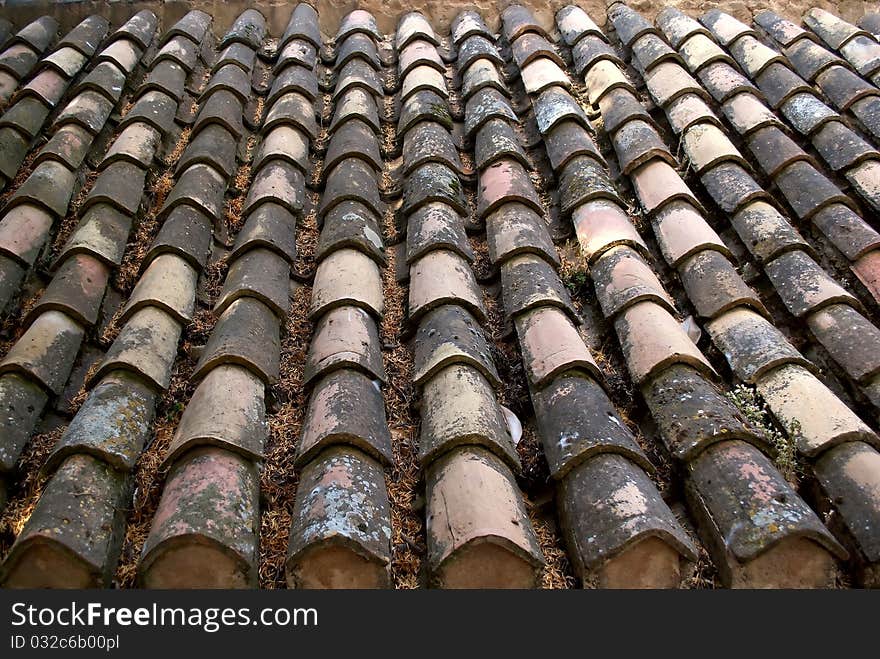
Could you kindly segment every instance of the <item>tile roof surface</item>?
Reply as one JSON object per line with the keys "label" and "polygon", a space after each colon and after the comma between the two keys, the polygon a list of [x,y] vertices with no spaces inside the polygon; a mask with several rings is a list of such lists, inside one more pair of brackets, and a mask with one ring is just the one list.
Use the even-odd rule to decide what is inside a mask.
{"label": "tile roof surface", "polygon": [[716,8],[694,17],[668,6],[652,21],[617,1],[601,17],[567,5],[548,30],[526,6],[508,6],[495,33],[475,10],[461,11],[443,34],[420,12],[406,13],[389,34],[363,9],[344,15],[335,34],[322,34],[314,7],[297,4],[283,33],[272,34],[262,13],[248,8],[223,35],[199,9],[166,26],[144,9],[119,26],[92,15],[64,34],[50,16],[22,25],[0,22],[0,407],[0,582],[9,587],[400,587],[880,587],[880,91],[880,16],[868,13],[856,26],[818,8],[796,20],[760,10],[749,25]]}

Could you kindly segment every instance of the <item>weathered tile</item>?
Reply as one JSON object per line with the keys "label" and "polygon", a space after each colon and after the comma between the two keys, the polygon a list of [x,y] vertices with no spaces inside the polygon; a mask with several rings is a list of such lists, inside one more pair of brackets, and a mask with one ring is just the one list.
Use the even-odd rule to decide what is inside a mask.
{"label": "weathered tile", "polygon": [[336,38],[337,42],[340,42],[352,34],[363,33],[380,41],[381,35],[374,17],[369,12],[358,9],[347,14],[340,23]]}
{"label": "weathered tile", "polygon": [[700,177],[701,182],[709,195],[725,213],[732,214],[740,210],[746,205],[758,200],[772,201],[772,198],[739,163],[725,162],[703,172]]}
{"label": "weathered tile", "polygon": [[53,449],[42,469],[42,474],[51,474],[71,455],[90,454],[122,473],[132,472],[145,444],[151,437],[157,394],[137,377],[123,371],[115,371],[107,374],[91,392]]}
{"label": "weathered tile", "polygon": [[195,68],[199,54],[199,46],[182,35],[171,39],[162,46],[158,51],[152,63],[154,65],[161,61],[168,60],[176,63],[184,69],[188,75]]}
{"label": "weathered tile", "polygon": [[[197,271],[201,271],[206,264],[212,240],[213,221],[209,217],[194,207],[181,205],[172,210],[165,219],[144,260],[151,261],[161,254],[173,254],[184,260]],[[241,236],[244,230],[238,235]]]}
{"label": "weathered tile", "polygon": [[221,41],[220,46],[222,47],[235,42],[242,43],[256,50],[259,49],[267,32],[266,20],[258,10],[254,9],[248,9],[238,16]]}
{"label": "weathered tile", "polygon": [[609,250],[593,263],[591,271],[597,297],[604,316],[609,320],[628,307],[640,302],[649,300],[666,308],[670,313],[675,314],[675,305],[646,261],[635,251],[625,246],[621,246]]}
{"label": "weathered tile", "polygon": [[604,129],[611,136],[629,121],[637,119],[652,123],[653,119],[642,104],[631,90],[623,88],[618,88],[610,91],[601,98],[598,103],[604,124]]}
{"label": "weathered tile", "polygon": [[[446,99],[434,92],[426,89],[415,93],[402,102],[400,116],[398,124],[398,134],[404,134],[414,125],[423,120],[437,121],[451,130],[453,124]],[[471,103],[477,96],[476,94],[467,101]]]}
{"label": "weathered tile", "polygon": [[111,266],[121,264],[133,220],[130,216],[106,204],[97,204],[82,213],[80,222],[76,230],[67,242],[58,257],[59,261],[67,258],[71,255],[79,253],[89,254]]}
{"label": "weathered tile", "polygon": [[452,19],[450,27],[453,43],[457,45],[472,35],[479,34],[491,37],[492,33],[483,21],[482,17],[477,11],[467,10],[460,13]]}
{"label": "weathered tile", "polygon": [[[191,138],[195,137],[202,129],[209,125],[218,124],[225,128],[239,140],[244,134],[244,129],[242,121],[243,106],[237,96],[231,92],[220,89],[213,94],[200,107],[191,131]],[[267,124],[272,113],[281,111],[277,103],[273,103],[272,111],[267,115]]]}
{"label": "weathered tile", "polygon": [[749,78],[755,78],[774,63],[780,63],[786,66],[786,58],[775,50],[764,44],[750,34],[737,39],[730,47],[731,53]]}
{"label": "weathered tile", "polygon": [[39,315],[50,309],[61,311],[83,326],[88,327],[96,323],[108,281],[109,269],[106,264],[87,254],[77,254],[64,261],[58,269],[35,305],[28,314],[25,322],[29,323]]}
{"label": "weathered tile", "polygon": [[746,35],[757,36],[755,32],[749,27],[732,16],[723,12],[719,9],[711,9],[700,18],[700,22],[710,30],[722,45],[726,47],[731,46],[741,37]]}
{"label": "weathered tile", "polygon": [[105,375],[115,370],[126,370],[144,379],[147,383],[161,391],[169,387],[172,370],[182,327],[174,318],[164,311],[154,306],[144,306],[131,316],[121,330],[102,361],[100,367],[90,378],[87,384],[93,386]]}
{"label": "weathered tile", "polygon": [[826,207],[812,217],[812,223],[850,260],[857,260],[868,252],[880,247],[880,234],[848,206],[837,203]]}
{"label": "weathered tile", "polygon": [[877,500],[878,482],[877,475],[880,471],[880,453],[861,442],[847,442],[826,452],[815,463],[814,472],[827,498],[831,501],[838,518],[834,523],[834,527],[842,527],[844,535],[852,540],[853,557],[858,568],[860,585],[867,588],[876,588],[878,582],[877,563],[880,558],[880,544],[875,523],[880,505]]}
{"label": "weathered tile", "polygon": [[832,304],[808,316],[806,320],[811,332],[849,376],[858,381],[863,382],[870,380],[880,372],[880,331],[858,311],[848,304]]}
{"label": "weathered tile", "polygon": [[859,35],[870,37],[869,33],[849,23],[821,8],[817,7],[807,10],[803,16],[804,23],[815,32],[833,49],[839,49],[852,39]]}
{"label": "weathered tile", "polygon": [[773,370],[788,364],[812,369],[812,364],[798,352],[779,330],[771,324],[768,320],[752,310],[744,308],[735,308],[704,324],[713,342],[724,355],[736,376],[745,382],[758,383]]}
{"label": "weathered tile", "polygon": [[589,156],[601,163],[605,162],[598,147],[590,134],[581,124],[571,120],[566,120],[556,126],[545,135],[544,145],[551,165],[556,173],[560,172],[575,158],[579,156]]}
{"label": "weathered tile", "polygon": [[500,378],[496,369],[485,337],[476,320],[464,308],[454,305],[444,305],[435,308],[425,314],[420,321],[413,345],[414,361],[413,383],[419,387],[439,371],[453,364],[465,364],[480,371],[496,388],[501,386]]}
{"label": "weathered tile", "polygon": [[502,286],[505,315],[510,319],[522,313],[541,306],[552,306],[560,308],[569,314],[572,320],[579,324],[580,320],[569,295],[552,265],[543,259],[532,254],[522,254],[508,260],[501,267]]}
{"label": "weathered tile", "polygon": [[268,432],[264,399],[264,384],[259,378],[246,369],[235,366],[221,365],[211,370],[199,384],[185,409],[169,446],[164,464],[171,465],[186,452],[200,446],[213,446],[227,450],[253,460],[261,460]]}
{"label": "weathered tile", "polygon": [[265,383],[270,386],[277,381],[279,372],[280,338],[280,322],[277,316],[263,303],[251,297],[243,297],[234,301],[219,318],[193,372],[193,379],[200,379],[213,369],[221,365],[230,364],[242,366],[258,376]]}
{"label": "weathered tile", "polygon": [[441,202],[434,202],[422,206],[409,215],[406,240],[407,250],[407,263],[411,263],[433,249],[445,249],[455,252],[468,261],[473,261],[475,257],[466,234],[462,217],[451,207]]}
{"label": "weathered tile", "polygon": [[161,37],[160,46],[175,36],[181,35],[187,37],[195,43],[201,43],[205,37],[209,26],[212,21],[212,17],[208,14],[199,10],[191,10],[169,28]]}
{"label": "weathered tile", "polygon": [[665,446],[674,457],[687,463],[695,458],[707,447],[720,442],[736,439],[751,443],[763,451],[773,453],[766,437],[749,423],[740,411],[718,388],[690,366],[672,365],[644,384],[641,390]]}
{"label": "weathered tile", "polygon": [[595,36],[604,37],[604,35],[598,26],[583,9],[574,5],[569,5],[560,9],[556,15],[556,24],[565,42],[569,47],[573,46],[586,36]]}
{"label": "weathered tile", "polygon": [[292,126],[278,125],[265,133],[254,157],[253,167],[255,171],[260,169],[265,163],[274,158],[279,158],[297,166],[304,174],[309,172],[309,137],[302,131]]}
{"label": "weathered tile", "polygon": [[[156,33],[158,22],[156,15],[151,10],[143,9],[132,16],[128,20],[110,35],[110,41],[121,39],[132,39],[141,47],[145,49],[149,47]],[[190,13],[207,17],[207,15],[199,11],[195,10]],[[208,17],[205,26],[210,18]],[[166,40],[170,37],[166,36]]]}
{"label": "weathered tile", "polygon": [[3,219],[0,223],[0,251],[28,268],[34,264],[48,237],[54,220],[52,214],[44,209],[31,204],[21,204],[5,212]]}
{"label": "weathered tile", "polygon": [[353,448],[334,446],[323,452],[305,466],[300,476],[293,508],[285,579],[290,587],[309,589],[314,588],[386,588],[390,586],[391,538],[391,516],[384,476],[381,465],[365,454]]}
{"label": "weathered tile", "polygon": [[0,472],[7,473],[14,470],[24,449],[32,434],[48,401],[49,395],[42,387],[23,376],[13,373],[8,373],[0,377],[0,404],[5,413],[0,417],[0,428],[3,434],[3,440],[0,444]]}
{"label": "weathered tile", "polygon": [[613,25],[623,45],[632,48],[638,39],[648,34],[659,34],[657,29],[646,19],[628,6],[620,4],[612,7],[608,9],[608,16],[609,20]]}
{"label": "weathered tile", "polygon": [[800,161],[792,164],[780,172],[774,181],[798,217],[805,220],[811,218],[821,210],[835,203],[841,203],[848,206],[852,206],[851,200],[844,194],[829,180],[808,163]]}
{"label": "weathered tile", "polygon": [[87,131],[80,126],[72,124],[68,124],[58,129],[42,149],[33,161],[34,166],[48,160],[56,160],[72,170],[77,170],[82,163],[91,145],[92,137]]}
{"label": "weathered tile", "polygon": [[[404,175],[409,175],[418,167],[430,162],[435,162],[445,165],[453,171],[460,172],[462,167],[458,152],[448,130],[441,124],[434,122],[420,122],[404,135],[402,148],[404,169]],[[376,154],[378,169],[381,170],[382,162],[377,150]]]}
{"label": "weathered tile", "polygon": [[97,57],[97,62],[108,62],[116,66],[127,75],[133,72],[138,63],[142,53],[141,49],[131,41],[124,39],[116,41],[109,45],[100,52]]}
{"label": "weathered tile", "polygon": [[623,66],[623,62],[614,50],[607,42],[605,38],[594,35],[588,35],[572,47],[573,70],[579,77],[583,78],[593,65],[603,60],[607,60],[612,64]]}
{"label": "weathered tile", "polygon": [[504,417],[496,401],[491,385],[481,373],[468,364],[453,363],[437,371],[423,384],[421,405],[422,419],[419,441],[419,462],[427,466],[454,449],[464,446],[480,447],[498,456],[510,468],[516,471],[520,469],[519,459]]}
{"label": "weathered tile", "polygon": [[68,316],[60,311],[48,310],[37,317],[10,349],[0,364],[0,373],[19,373],[31,378],[56,396],[62,392],[84,337],[84,328]]}
{"label": "weathered tile", "polygon": [[446,80],[441,72],[432,66],[419,65],[409,72],[404,80],[400,88],[400,98],[402,102],[410,96],[421,91],[431,91],[445,99],[450,94],[446,88]]}
{"label": "weathered tile", "polygon": [[481,58],[465,69],[460,67],[462,82],[460,91],[462,100],[467,101],[479,90],[487,88],[493,88],[503,94],[507,95],[507,89],[497,66],[492,60]]}
{"label": "weathered tile", "polygon": [[572,220],[581,250],[588,262],[592,262],[608,250],[618,245],[626,245],[645,255],[649,252],[647,248],[623,208],[617,203],[599,199],[578,206],[572,213]]}
{"label": "weathered tile", "polygon": [[624,74],[616,62],[606,59],[601,59],[592,64],[585,74],[584,83],[586,87],[590,104],[595,105],[599,103],[605,95],[616,89],[629,90],[633,95],[637,93],[635,87]]}
{"label": "weathered tile", "polygon": [[501,18],[502,28],[505,35],[510,43],[516,40],[521,36],[530,33],[534,33],[546,37],[547,33],[536,20],[530,9],[521,5],[510,5],[501,12]]}
{"label": "weathered tile", "polygon": [[677,163],[675,158],[670,152],[652,124],[636,119],[626,123],[615,133],[612,139],[612,144],[618,157],[618,161],[622,174],[629,175],[634,169],[651,160],[660,158],[675,167]]}
{"label": "weathered tile", "polygon": [[845,176],[854,189],[870,206],[875,212],[880,210],[880,159],[873,158],[855,166],[847,172]]}
{"label": "weathered tile", "polygon": [[[177,109],[177,105],[172,98],[161,92],[151,91],[141,96],[123,118],[119,126],[120,130],[137,122],[144,122],[150,125],[164,135],[169,134],[174,124],[174,120]],[[101,103],[105,109],[110,106],[106,98],[99,95],[101,97],[92,97],[96,103]],[[91,127],[98,123],[96,120],[88,119],[87,127]],[[59,115],[59,122],[69,109],[70,103],[67,108]],[[90,92],[83,92],[77,98],[85,97]],[[91,128],[95,134],[100,130],[100,125],[97,129]],[[109,117],[109,111],[105,112]],[[102,126],[104,120],[100,120]]]}
{"label": "weathered tile", "polygon": [[[751,93],[740,93],[730,98],[722,104],[721,108],[725,116],[739,135],[745,137],[759,129],[770,126],[782,126],[781,122],[771,110],[759,99]],[[809,95],[797,95],[783,105],[782,111],[785,116],[791,120],[785,109],[794,107],[801,102],[797,99],[807,96],[812,99],[816,98]]]}
{"label": "weathered tile", "polygon": [[674,50],[659,35],[652,33],[647,33],[635,41],[632,45],[632,51],[641,71],[648,72],[656,66],[664,62],[671,62],[680,64],[684,63],[680,55]]}
{"label": "weathered tile", "polygon": [[280,42],[281,45],[289,43],[292,39],[299,38],[305,39],[317,48],[321,48],[322,44],[322,40],[318,23],[318,13],[316,9],[305,2],[301,2],[296,5],[291,15]]}
{"label": "weathered tile", "polygon": [[756,78],[756,82],[772,107],[777,109],[796,94],[813,92],[810,86],[799,76],[790,69],[779,63],[772,64]]}
{"label": "weathered tile", "polygon": [[226,181],[221,174],[208,165],[199,163],[191,166],[181,174],[168,196],[159,214],[160,219],[167,217],[171,210],[181,205],[190,206],[204,213],[218,223],[223,217],[223,203]]}
{"label": "weathered tile", "polygon": [[772,178],[793,162],[803,161],[814,165],[814,160],[777,126],[769,126],[758,130],[751,135],[748,140],[748,146],[763,171]]}
{"label": "weathered tile", "polygon": [[88,455],[74,455],[66,460],[45,487],[36,506],[9,553],[3,566],[2,583],[6,588],[109,588],[124,528],[123,500],[127,491],[124,476],[100,460]]}
{"label": "weathered tile", "polygon": [[726,245],[695,208],[686,202],[672,202],[659,211],[653,218],[654,234],[664,258],[671,267],[678,268],[683,260],[703,251],[714,250],[728,257],[732,257]]}
{"label": "weathered tile", "polygon": [[675,169],[666,162],[655,160],[644,164],[632,172],[631,177],[634,189],[645,212],[650,215],[659,210],[668,203],[675,200],[681,200],[689,203],[701,211],[702,206]]}
{"label": "weathered tile", "polygon": [[799,452],[808,457],[818,456],[832,446],[845,442],[864,441],[877,446],[880,442],[875,433],[830,390],[817,378],[804,368],[794,364],[788,364],[767,373],[755,385],[775,418],[795,441]]}
{"label": "weathered tile", "polygon": [[443,73],[445,72],[445,64],[439,54],[436,47],[428,41],[419,40],[411,43],[400,52],[398,67],[400,77],[406,77],[416,66],[430,66]]}
{"label": "weathered tile", "polygon": [[74,48],[61,46],[50,55],[41,60],[38,70],[42,70],[49,67],[67,79],[74,77],[83,67],[89,58]]}
{"label": "weathered tile", "polygon": [[[379,190],[375,171],[361,159],[349,158],[340,163],[327,175],[324,192],[318,212],[319,221],[322,221],[328,212],[341,203],[347,201],[357,201],[369,208],[377,217],[382,215],[382,206],[379,196]],[[304,187],[299,187],[299,193],[304,194]]]}
{"label": "weathered tile", "polygon": [[847,304],[859,309],[860,304],[856,298],[837,283],[810,257],[801,251],[792,251],[781,255],[765,265],[765,271],[785,305],[792,314],[799,317],[812,313],[831,304]]}
{"label": "weathered tile", "polygon": [[209,447],[189,452],[172,466],[142,552],[138,572],[142,587],[154,589],[177,588],[245,588],[257,586],[258,515],[259,479],[257,467],[253,462],[224,449]]}
{"label": "weathered tile", "polygon": [[[153,66],[144,83],[139,89],[138,93],[142,94],[153,90],[163,92],[180,103],[183,96],[186,79],[186,71],[178,63],[168,60],[164,60]],[[232,67],[240,73],[240,69]]]}
{"label": "weathered tile", "polygon": [[514,40],[511,44],[511,50],[514,61],[520,69],[525,67],[532,62],[540,58],[545,58],[551,60],[561,67],[565,66],[565,62],[556,51],[553,46],[544,36],[534,33],[528,33]]}
{"label": "weathered tile", "polygon": [[14,179],[20,167],[24,161],[30,149],[30,140],[26,138],[16,130],[8,126],[0,127],[0,172],[5,178],[10,180]]}
{"label": "weathered tile", "polygon": [[375,320],[364,309],[345,304],[330,310],[321,316],[316,325],[305,363],[303,378],[304,384],[308,384],[332,371],[343,369],[359,370],[373,379],[384,382],[386,378],[381,352],[381,345]]}
{"label": "weathered tile", "polygon": [[397,28],[396,37],[396,46],[400,51],[413,41],[420,40],[430,43],[436,47],[440,44],[430,23],[426,17],[417,11],[410,11],[400,17]]}
{"label": "weathered tile", "polygon": [[[295,93],[301,94],[311,102],[315,102],[318,97],[317,79],[313,71],[302,66],[290,65],[283,70],[274,80],[266,100],[267,107],[272,107],[275,102],[286,94]],[[354,76],[360,65],[366,66],[366,70],[375,75],[372,69],[360,61],[350,62],[346,69],[350,78],[347,84],[352,85],[357,85]],[[342,90],[340,88],[336,95],[338,97]]]}
{"label": "weathered tile", "polygon": [[[179,174],[196,164],[205,164],[210,166],[227,179],[232,177],[236,171],[236,163],[237,143],[233,135],[220,125],[215,124],[204,127],[187,146],[177,163],[175,171]],[[136,124],[129,129],[142,125],[142,124]]]}
{"label": "weathered tile", "polygon": [[656,19],[657,24],[663,32],[670,43],[675,48],[680,48],[685,40],[697,34],[702,34],[707,36],[711,36],[708,30],[704,27],[695,19],[690,17],[675,7],[667,7],[657,14]]}
{"label": "weathered tile", "polygon": [[241,212],[246,215],[264,203],[274,203],[282,206],[295,215],[301,215],[305,201],[305,182],[304,175],[300,168],[285,160],[273,159],[265,163],[254,176]]}
{"label": "weathered tile", "polygon": [[46,161],[37,166],[27,178],[9,198],[3,210],[6,214],[12,209],[22,204],[33,205],[46,209],[56,217],[65,217],[76,174],[60,163],[52,161]]}
{"label": "weathered tile", "polygon": [[447,204],[457,212],[463,215],[469,214],[460,181],[455,171],[440,163],[431,162],[420,166],[408,176],[405,186],[402,211],[406,215],[429,203],[440,202]]}
{"label": "weathered tile", "polygon": [[343,41],[338,42],[335,65],[338,69],[342,69],[348,62],[356,59],[360,59],[376,69],[380,69],[380,63],[375,41],[372,37],[362,33],[356,33],[346,37]]}
{"label": "weathered tile", "polygon": [[[0,69],[9,74],[14,81],[16,88],[19,81],[27,76],[37,63],[39,59],[39,55],[31,46],[21,43],[11,45],[0,53]],[[14,89],[8,94],[11,98],[11,93]]]}
{"label": "weathered tile", "polygon": [[682,364],[691,366],[708,377],[716,377],[715,371],[681,326],[667,310],[652,302],[642,302],[629,307],[615,321],[615,326],[630,375],[636,383],[641,385],[649,378],[674,364]]}
{"label": "weathered tile", "polygon": [[526,170],[517,162],[509,160],[504,160],[493,164],[481,171],[479,178],[479,189],[477,205],[477,215],[482,219],[499,208],[505,203],[514,202],[521,203],[528,206],[540,214],[543,214],[543,207],[536,191]]}
{"label": "weathered tile", "polygon": [[[378,220],[374,214],[364,205],[355,201],[346,201],[333,208],[325,217],[315,254],[316,259],[321,260],[334,251],[344,248],[353,248],[368,255],[381,265],[386,262],[385,249]],[[292,234],[288,239],[293,240]]]}
{"label": "weathered tile", "polygon": [[410,323],[416,323],[418,319],[430,310],[446,304],[463,306],[481,323],[485,322],[486,316],[482,292],[467,261],[457,254],[447,250],[432,250],[410,265],[409,313]]}
{"label": "weathered tile", "polygon": [[581,205],[596,200],[608,200],[614,202],[621,203],[618,193],[603,165],[590,156],[577,156],[570,160],[563,170],[559,180],[558,186],[560,198],[560,207],[563,213],[572,213]]}
{"label": "weathered tile", "polygon": [[4,310],[12,299],[19,291],[21,284],[24,279],[26,272],[25,268],[15,260],[0,253],[0,311]]}
{"label": "weathered tile", "polygon": [[166,312],[181,324],[185,324],[191,321],[195,302],[195,292],[198,273],[187,261],[174,254],[167,253],[158,255],[149,265],[141,276],[122,313],[120,320],[124,322],[140,309],[146,306],[154,306]]}
{"label": "weathered tile", "polygon": [[[531,167],[527,157],[511,125],[505,120],[494,118],[488,120],[477,132],[475,140],[474,151],[476,168],[480,171],[501,160],[515,160],[521,163],[523,167]],[[427,122],[420,125],[439,125]]]}
{"label": "weathered tile", "polygon": [[719,127],[709,124],[700,124],[690,128],[682,137],[682,146],[693,169],[698,174],[723,162],[734,162],[748,168],[748,164],[733,144]]}
{"label": "weathered tile", "polygon": [[[314,107],[306,97],[298,93],[292,92],[282,96],[272,105],[265,118],[262,133],[267,134],[279,126],[286,125],[300,129],[313,140],[318,136],[318,130]],[[361,90],[352,90],[352,94]]]}
{"label": "weathered tile", "polygon": [[498,66],[503,66],[504,62],[493,42],[487,37],[480,35],[472,35],[464,40],[460,45],[458,51],[457,66],[461,72],[480,59],[484,59],[492,62]]}
{"label": "weathered tile", "polygon": [[500,91],[490,87],[481,89],[475,93],[468,100],[465,107],[465,130],[467,135],[471,135],[488,121],[494,118],[516,122],[518,120],[508,101]]}
{"label": "weathered tile", "polygon": [[476,447],[462,447],[451,452],[431,464],[427,472],[427,508],[428,566],[436,580],[445,588],[514,588],[535,587],[537,569],[543,564],[542,554],[526,512],[522,497],[508,469],[494,455]]}
{"label": "weathered tile", "polygon": [[754,18],[755,23],[759,25],[777,42],[784,48],[788,48],[797,41],[804,39],[816,40],[816,38],[812,33],[807,30],[769,10],[765,10],[755,13]]}
{"label": "weathered tile", "polygon": [[[654,68],[644,76],[645,83],[651,96],[659,107],[665,108],[674,100],[685,94],[694,94],[703,98],[708,101],[709,97],[700,85],[686,70],[683,66],[675,63],[665,62]],[[708,71],[710,67],[703,71]]]}
{"label": "weathered tile", "polygon": [[841,47],[840,51],[849,63],[853,65],[858,73],[864,77],[873,77],[880,69],[880,46],[874,37],[869,37],[862,35],[858,35]]}
{"label": "weathered tile", "polygon": [[564,312],[557,308],[548,306],[536,308],[517,317],[515,321],[523,362],[530,385],[536,389],[544,388],[556,377],[575,370],[588,374],[600,383],[604,377],[575,327]]}
{"label": "weathered tile", "polygon": [[353,446],[386,465],[393,463],[390,432],[386,419],[382,393],[375,380],[355,370],[343,368],[327,374],[316,382],[310,396],[296,456],[297,466],[304,466],[311,462],[326,448],[338,445]]}
{"label": "weathered tile", "polygon": [[769,315],[759,297],[743,280],[727,256],[715,250],[703,250],[683,261],[678,268],[679,276],[687,294],[699,317],[713,318],[733,308],[748,307],[763,315]]}
{"label": "weathered tile", "polygon": [[119,160],[109,165],[101,172],[80,208],[81,212],[96,204],[108,205],[131,216],[137,215],[145,185],[146,171],[139,166],[127,161]]}
{"label": "weathered tile", "polygon": [[[368,64],[359,58],[348,62],[340,71],[334,93],[334,100],[351,88],[362,88],[377,97],[383,96],[382,85],[375,70]],[[413,79],[424,70],[426,75],[439,73],[430,67],[419,67],[409,74],[407,80]],[[308,72],[309,86],[315,80],[315,76],[310,72]],[[315,101],[316,95],[309,94],[311,99]],[[292,67],[288,70],[294,70],[299,67]],[[430,81],[434,81],[433,76]],[[401,96],[402,101],[405,96]]]}
{"label": "weathered tile", "polygon": [[[308,40],[300,38],[293,38],[280,49],[278,58],[272,70],[276,75],[289,65],[297,65],[302,66],[308,69],[314,69],[317,63],[317,47]],[[246,53],[251,54],[251,61],[255,52],[239,44],[232,44],[224,53],[231,49],[240,48]],[[248,71],[252,66],[244,68]],[[223,54],[221,54],[221,61],[223,61]]]}
{"label": "weathered tile", "polygon": [[839,65],[848,66],[843,59],[836,54],[808,39],[804,39],[786,49],[786,53],[795,71],[808,81],[814,81],[818,75],[830,67]]}
{"label": "weathered tile", "polygon": [[685,40],[679,47],[679,51],[689,70],[693,73],[697,73],[703,68],[715,62],[725,62],[730,65],[734,64],[732,58],[710,37],[702,33],[695,33]]}
{"label": "weathered tile", "polygon": [[695,559],[697,550],[645,472],[621,455],[606,454],[597,456],[581,464],[561,482],[559,494],[560,515],[566,542],[575,571],[586,584],[593,576],[601,588],[678,588],[682,575],[681,561]]}
{"label": "weathered tile", "polygon": [[558,264],[559,259],[549,233],[547,226],[542,217],[526,206],[514,202],[504,205],[486,217],[486,234],[489,257],[493,264],[498,265],[512,257],[524,253],[533,253],[554,264]]}
{"label": "weathered tile", "polygon": [[[371,127],[375,133],[379,133],[380,128],[376,103],[369,93],[362,89],[356,88],[347,91],[337,101],[335,111],[329,128],[332,133],[350,119],[358,119]],[[415,96],[410,99],[411,103]]]}
{"label": "weathered tile", "polygon": [[750,253],[762,263],[770,261],[784,252],[795,249],[810,250],[809,246],[797,231],[779,212],[775,207],[765,201],[756,201],[748,204],[731,216],[731,224]]}
{"label": "weathered tile", "polygon": [[828,588],[835,578],[835,558],[845,558],[846,553],[813,512],[782,477],[767,457],[748,443],[734,441],[712,445],[689,463],[686,493],[698,520],[700,529],[726,586],[736,588]]}
{"label": "weathered tile", "polygon": [[[732,67],[724,62],[714,62],[701,69],[697,75],[702,84],[716,102],[722,103],[737,94],[746,92],[761,97],[761,92],[749,81]],[[767,94],[762,85],[761,90]]]}
{"label": "weathered tile", "polygon": [[383,291],[379,269],[375,261],[362,252],[352,249],[341,249],[331,253],[320,262],[316,271],[309,314],[313,320],[330,310],[340,306],[354,306],[362,308],[378,317],[383,315]]}
{"label": "weathered tile", "polygon": [[[154,127],[142,122],[137,122],[129,125],[121,131],[108,150],[101,162],[102,167],[108,166],[118,161],[127,161],[144,169],[149,170],[152,164],[162,135]],[[203,132],[208,135],[208,130]]]}
{"label": "weathered tile", "polygon": [[49,114],[50,110],[42,101],[34,97],[25,97],[20,99],[3,113],[0,117],[0,126],[7,126],[30,138],[36,137]]}
{"label": "weathered tile", "polygon": [[[212,74],[199,98],[199,102],[203,103],[212,95],[221,90],[228,91],[236,96],[242,104],[247,104],[251,93],[250,75],[240,67],[229,63]],[[292,90],[286,89],[276,93],[280,95]],[[289,67],[294,69],[299,67]]]}

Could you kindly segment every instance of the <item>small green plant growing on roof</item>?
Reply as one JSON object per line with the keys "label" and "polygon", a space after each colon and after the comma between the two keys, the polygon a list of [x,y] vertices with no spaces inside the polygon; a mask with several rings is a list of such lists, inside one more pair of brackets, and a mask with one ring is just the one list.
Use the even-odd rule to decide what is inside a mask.
{"label": "small green plant growing on roof", "polygon": [[774,462],[786,480],[795,486],[803,472],[802,465],[799,460],[795,444],[796,438],[800,432],[800,424],[796,421],[792,422],[787,434],[778,428],[772,421],[765,403],[754,388],[744,384],[739,384],[731,391],[726,393],[726,397],[737,406],[740,411],[753,426],[762,432],[777,452]]}

